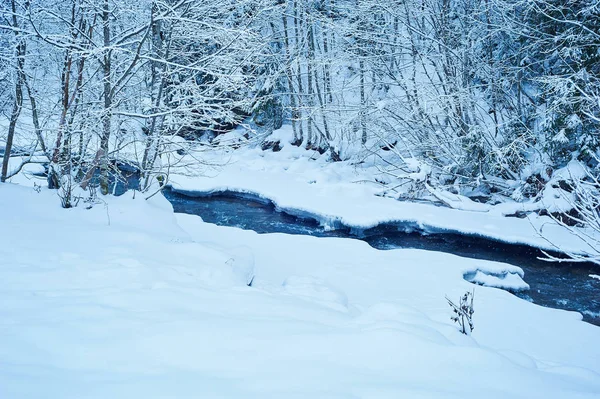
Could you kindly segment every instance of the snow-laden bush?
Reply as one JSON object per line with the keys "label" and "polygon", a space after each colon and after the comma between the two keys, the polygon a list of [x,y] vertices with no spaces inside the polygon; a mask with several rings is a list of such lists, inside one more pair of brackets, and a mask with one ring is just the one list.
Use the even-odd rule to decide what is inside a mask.
{"label": "snow-laden bush", "polygon": [[78,187],[77,183],[75,183],[71,175],[67,174],[62,176],[59,187],[57,193],[60,199],[62,208],[68,209],[77,206],[82,197],[77,195]]}

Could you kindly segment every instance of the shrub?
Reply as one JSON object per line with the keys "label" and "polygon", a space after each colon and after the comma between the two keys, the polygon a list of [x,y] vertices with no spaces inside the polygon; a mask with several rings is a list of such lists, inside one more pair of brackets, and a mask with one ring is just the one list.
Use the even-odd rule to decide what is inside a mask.
{"label": "shrub", "polygon": [[460,329],[460,332],[468,336],[474,329],[472,318],[474,311],[473,305],[474,295],[474,291],[472,292],[466,292],[460,299],[458,305],[456,304],[446,296],[446,299],[453,311],[453,315],[451,316],[451,320],[458,324]]}

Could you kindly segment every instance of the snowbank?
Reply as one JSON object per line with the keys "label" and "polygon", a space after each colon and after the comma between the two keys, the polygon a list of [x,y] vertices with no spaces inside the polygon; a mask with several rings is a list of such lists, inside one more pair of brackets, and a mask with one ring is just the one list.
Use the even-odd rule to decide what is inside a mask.
{"label": "snowbank", "polygon": [[[523,244],[549,250],[559,250],[577,253],[589,253],[593,251],[587,243],[554,222],[548,217],[534,214],[522,219],[504,216],[519,211],[527,211],[528,204],[511,203],[494,206],[479,204],[469,200],[460,210],[437,206],[432,204],[401,201],[381,196],[382,188],[374,183],[379,174],[376,168],[353,165],[347,162],[327,163],[327,155],[322,156],[315,152],[310,158],[305,150],[285,144],[281,151],[275,153],[254,148],[239,149],[229,154],[229,164],[213,169],[202,169],[203,176],[192,176],[174,173],[169,180],[174,189],[194,193],[210,193],[228,191],[251,194],[271,201],[279,208],[293,214],[315,215],[325,226],[342,225],[362,229],[368,229],[383,223],[402,223],[414,224],[426,231],[451,232],[485,237],[508,243]],[[454,202],[467,198],[453,198]]]}
{"label": "snowbank", "polygon": [[[194,216],[172,213],[169,203],[159,195],[147,202],[128,194],[86,210],[84,206],[64,211],[54,193],[6,184],[0,185],[0,372],[0,398],[286,398],[594,398],[600,393],[600,329],[580,321],[580,314],[539,307],[497,289],[476,286],[473,336],[461,335],[451,321],[445,294],[454,299],[474,286],[463,280],[463,274],[474,269],[490,273],[506,270],[519,273],[507,265],[418,250],[379,251],[358,240],[259,233],[211,225]],[[254,277],[251,288],[245,285],[250,274]]]}
{"label": "snowbank", "polygon": [[508,272],[499,274],[493,273],[487,273],[478,269],[473,275],[466,275],[465,278],[471,282],[488,287],[492,287],[504,289],[513,292],[528,290],[530,287],[519,274]]}

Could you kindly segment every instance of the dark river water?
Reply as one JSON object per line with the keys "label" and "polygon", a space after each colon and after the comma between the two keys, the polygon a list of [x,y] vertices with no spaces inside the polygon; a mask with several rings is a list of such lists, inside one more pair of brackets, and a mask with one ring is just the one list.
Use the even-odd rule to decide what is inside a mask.
{"label": "dark river water", "polygon": [[518,266],[524,270],[525,274],[524,280],[530,285],[530,290],[513,293],[524,299],[543,306],[577,311],[583,314],[584,320],[600,326],[600,281],[589,276],[600,275],[600,267],[590,263],[548,262],[537,259],[543,256],[540,250],[522,245],[507,244],[484,238],[445,232],[424,234],[413,225],[396,223],[382,225],[368,230],[356,230],[338,225],[335,230],[326,229],[314,218],[306,215],[300,216],[280,211],[270,201],[243,194],[233,193],[217,193],[208,195],[190,192],[177,192],[171,189],[167,189],[162,192],[172,204],[175,212],[198,215],[206,222],[224,226],[231,226],[263,233],[280,233],[310,235],[320,237],[338,237],[359,239],[365,241],[375,248],[382,250],[402,248],[411,248],[450,253],[465,257],[502,262]]}

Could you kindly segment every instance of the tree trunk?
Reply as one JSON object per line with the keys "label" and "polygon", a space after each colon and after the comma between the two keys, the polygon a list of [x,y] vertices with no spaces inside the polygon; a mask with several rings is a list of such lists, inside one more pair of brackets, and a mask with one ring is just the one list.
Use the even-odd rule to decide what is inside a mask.
{"label": "tree trunk", "polygon": [[[314,53],[311,48],[312,44],[311,37],[308,37],[308,46],[307,69],[307,107],[308,111],[307,120],[307,141],[306,148],[311,150],[314,146],[318,146],[317,140],[313,136],[313,128],[312,113],[314,110],[313,85],[313,63]],[[310,36],[312,31],[312,22],[308,12],[304,9],[305,22]]]}
{"label": "tree trunk", "polygon": [[111,38],[109,0],[104,0],[102,15],[103,31],[103,36],[104,54],[102,67],[103,71],[103,89],[104,111],[102,119],[102,134],[100,144],[100,151],[103,153],[100,161],[100,184],[101,192],[104,196],[108,194],[108,175],[109,167],[108,162],[109,142],[111,130],[112,109],[111,62],[112,51],[110,50]]}
{"label": "tree trunk", "polygon": [[41,128],[39,121],[39,114],[38,110],[37,103],[35,96],[32,92],[31,88],[25,76],[24,85],[25,85],[32,110],[32,119],[36,136],[41,149],[44,154],[49,157],[42,133]]}
{"label": "tree trunk", "polygon": [[297,63],[298,105],[298,110],[297,114],[298,118],[298,136],[299,134],[297,145],[300,146],[304,140],[303,125],[302,119],[303,93],[302,70],[300,56],[300,30],[299,25],[298,0],[294,0],[293,6],[294,8],[294,27],[296,54]]}
{"label": "tree trunk", "polygon": [[[318,74],[315,68],[314,75],[314,79],[317,97],[319,103],[325,137],[327,143],[327,147],[329,147],[331,139],[327,118],[325,112],[325,106],[319,82]],[[315,43],[314,26],[309,26],[309,36],[308,40],[309,48],[309,62],[314,61]],[[323,140],[319,140],[320,142]]]}
{"label": "tree trunk", "polygon": [[[23,96],[23,92],[22,88],[24,79],[24,65],[26,49],[26,44],[20,33],[16,33],[17,38],[16,57],[16,66],[17,78],[15,84],[15,96],[9,124],[8,132],[5,150],[3,158],[1,174],[0,175],[0,182],[5,182],[8,174],[8,168],[14,137],[16,125],[22,109]],[[15,0],[12,0],[12,19],[13,27],[17,30],[17,21]]]}
{"label": "tree trunk", "polygon": [[285,52],[286,60],[285,58],[286,68],[287,82],[288,86],[292,118],[291,119],[293,134],[293,143],[302,142],[298,134],[298,129],[296,125],[299,118],[299,111],[296,105],[296,95],[294,91],[292,76],[292,63],[290,53],[290,46],[288,32],[288,25],[287,16],[284,11],[282,21],[283,19],[284,42],[285,48]]}

